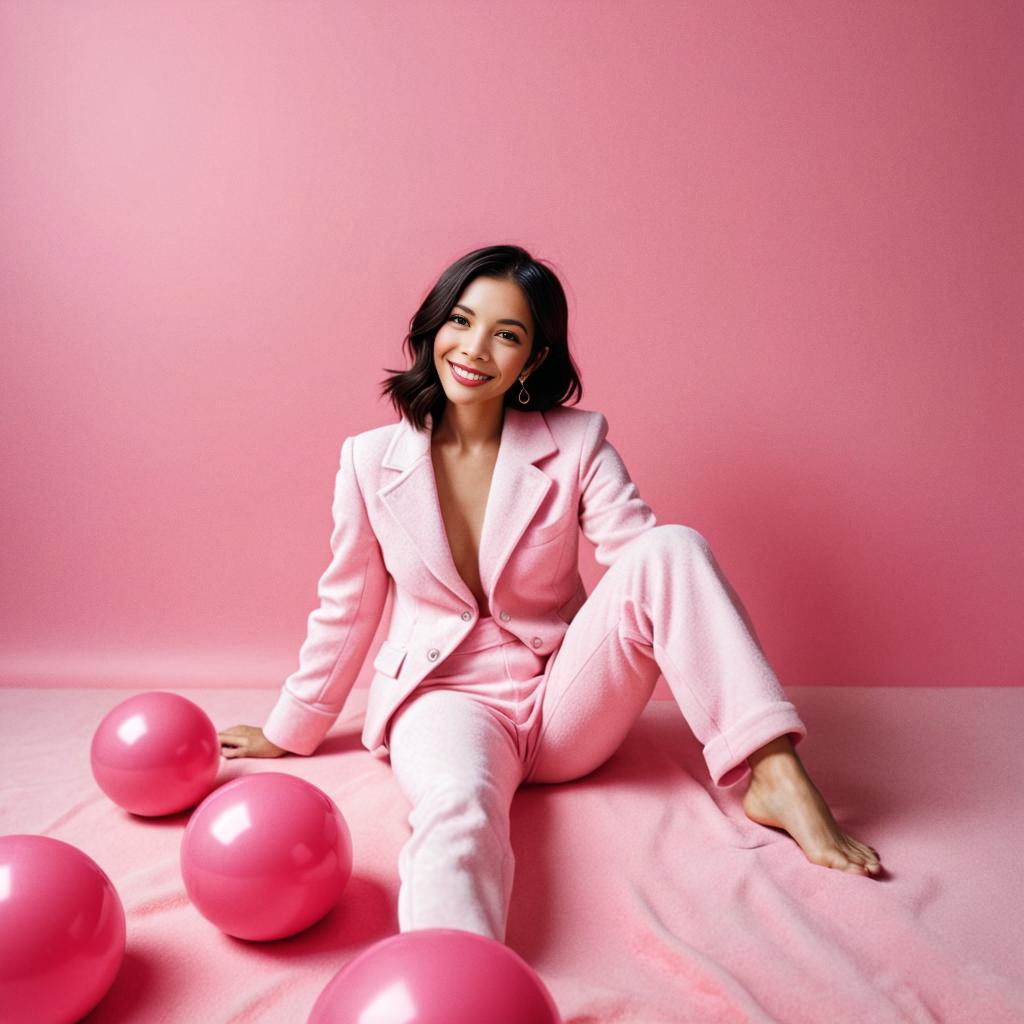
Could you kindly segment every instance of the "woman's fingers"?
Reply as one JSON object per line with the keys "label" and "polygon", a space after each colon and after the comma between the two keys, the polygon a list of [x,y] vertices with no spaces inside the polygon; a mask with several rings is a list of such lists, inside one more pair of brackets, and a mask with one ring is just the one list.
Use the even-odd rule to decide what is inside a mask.
{"label": "woman's fingers", "polygon": [[257,727],[245,725],[237,725],[218,733],[222,754],[226,757],[262,756],[273,756],[261,729]]}
{"label": "woman's fingers", "polygon": [[219,733],[220,747],[222,756],[229,758],[237,757],[246,755],[250,742],[248,737],[243,735],[239,735],[228,733]]}
{"label": "woman's fingers", "polygon": [[226,740],[236,743],[243,743],[249,741],[253,736],[255,731],[254,727],[243,725],[237,725],[217,733],[219,738],[223,742]]}

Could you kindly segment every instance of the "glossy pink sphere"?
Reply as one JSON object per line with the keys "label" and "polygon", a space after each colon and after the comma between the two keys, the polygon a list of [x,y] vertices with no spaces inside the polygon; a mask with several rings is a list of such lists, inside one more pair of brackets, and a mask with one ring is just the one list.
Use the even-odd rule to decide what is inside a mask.
{"label": "glossy pink sphere", "polygon": [[437,928],[406,931],[375,943],[347,963],[323,989],[306,1024],[365,1024],[399,1021],[406,1024],[560,1024],[561,1019],[550,992],[528,963],[509,947],[490,938],[463,930]]}
{"label": "glossy pink sphere", "polygon": [[106,714],[95,731],[91,747],[91,766],[96,783],[110,799],[130,813],[147,816],[158,816],[179,812],[195,805],[207,795],[213,787],[220,764],[220,746],[216,728],[203,710],[191,701],[174,693],[153,691],[140,694],[123,701]]}
{"label": "glossy pink sphere", "polygon": [[123,962],[126,944],[126,916],[117,891],[104,871],[85,853],[68,843],[41,835],[16,834],[0,836],[0,1018],[7,1024],[71,1024],[90,1012],[109,990]]}
{"label": "glossy pink sphere", "polygon": [[300,932],[327,914],[337,903],[352,873],[352,846],[349,828],[338,807],[324,791],[297,776],[275,772],[259,772],[235,779],[210,794],[193,813],[186,828],[181,847],[181,869],[187,893],[199,912],[228,935],[251,940],[279,939]]}

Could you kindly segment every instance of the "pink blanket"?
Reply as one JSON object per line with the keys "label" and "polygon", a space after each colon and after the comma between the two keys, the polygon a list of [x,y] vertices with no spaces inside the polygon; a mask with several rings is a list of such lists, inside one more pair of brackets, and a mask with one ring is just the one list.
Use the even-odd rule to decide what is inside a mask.
{"label": "pink blanket", "polygon": [[[787,687],[810,729],[799,754],[842,826],[878,850],[889,873],[877,880],[813,866],[787,834],[752,823],[742,812],[743,785],[720,791],[710,781],[696,741],[672,701],[652,701],[616,755],[597,771],[571,784],[521,787],[511,810],[517,872],[507,939],[547,983],[567,1024],[714,1022],[999,1024],[1024,1021],[1024,889],[1020,881],[1022,798],[1018,770],[1024,689],[816,688]],[[95,859],[115,883],[127,913],[127,956],[115,984],[87,1022],[245,1024],[304,1021],[319,992],[338,969],[366,946],[397,931],[397,852],[409,833],[406,802],[386,762],[359,745],[366,690],[355,690],[335,728],[312,758],[222,761],[220,781],[258,771],[289,771],[319,786],[337,802],[352,831],[355,872],[337,909],[304,933],[278,942],[252,943],[225,936],[198,914],[186,897],[177,859],[188,812],[163,819],[134,818],[113,805],[94,784],[88,760],[92,732],[107,710],[137,690],[0,688],[0,750],[4,764],[0,833],[38,833],[71,842]],[[218,727],[261,722],[278,694],[271,690],[177,690],[204,708]]]}

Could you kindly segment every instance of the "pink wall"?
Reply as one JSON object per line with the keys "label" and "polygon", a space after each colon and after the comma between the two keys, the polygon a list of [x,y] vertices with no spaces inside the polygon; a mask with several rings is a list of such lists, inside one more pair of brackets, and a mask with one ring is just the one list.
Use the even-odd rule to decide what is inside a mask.
{"label": "pink wall", "polygon": [[[293,668],[328,552],[331,488],[343,436],[395,418],[375,396],[385,368],[400,366],[400,337],[429,284],[449,260],[478,245],[514,241],[555,263],[570,293],[572,346],[587,387],[582,406],[606,412],[615,441],[659,518],[699,528],[747,606],[784,685],[1012,685],[1024,682],[1021,411],[1023,6],[1017,3],[605,2],[57,3],[26,0],[0,8],[0,330],[3,342],[1,676],[6,685],[278,685]],[[584,544],[585,579],[595,583],[598,570]]]}

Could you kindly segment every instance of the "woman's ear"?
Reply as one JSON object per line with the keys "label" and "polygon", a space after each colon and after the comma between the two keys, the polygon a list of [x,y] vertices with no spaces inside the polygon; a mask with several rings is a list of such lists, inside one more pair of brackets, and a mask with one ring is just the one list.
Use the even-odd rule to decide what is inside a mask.
{"label": "woman's ear", "polygon": [[533,360],[531,368],[531,373],[538,369],[541,364],[547,356],[550,347],[545,346],[540,352],[535,360]]}

